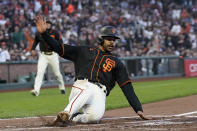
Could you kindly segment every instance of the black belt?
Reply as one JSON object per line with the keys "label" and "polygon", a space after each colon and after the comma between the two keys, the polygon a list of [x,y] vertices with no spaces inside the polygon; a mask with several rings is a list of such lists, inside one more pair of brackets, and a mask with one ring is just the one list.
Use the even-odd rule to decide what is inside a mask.
{"label": "black belt", "polygon": [[[92,81],[91,83],[96,84],[99,88],[100,86],[100,89],[104,88],[99,84],[101,83],[95,82],[93,83]],[[107,93],[106,88],[105,90],[103,90],[106,95]]]}
{"label": "black belt", "polygon": [[[96,82],[95,82],[88,80],[89,82],[94,84],[97,85],[101,90],[103,88],[100,83]],[[75,82],[77,80],[84,80],[86,78],[78,77],[80,78],[75,78]],[[105,94],[107,94],[107,90],[105,90],[107,89],[103,90]]]}
{"label": "black belt", "polygon": [[42,52],[46,55],[52,55],[54,53],[52,52]]}

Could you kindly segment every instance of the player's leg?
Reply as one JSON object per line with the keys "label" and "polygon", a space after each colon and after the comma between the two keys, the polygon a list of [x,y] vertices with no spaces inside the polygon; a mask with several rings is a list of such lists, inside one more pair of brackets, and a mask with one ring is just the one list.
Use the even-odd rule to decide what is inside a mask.
{"label": "player's leg", "polygon": [[74,84],[71,91],[69,99],[69,103],[64,110],[64,111],[69,113],[70,115],[71,116],[76,113],[79,112],[80,109],[92,99],[92,97],[91,96],[95,94],[93,94],[93,90],[92,88],[88,88],[87,84],[88,82],[88,80],[77,80]]}
{"label": "player's leg", "polygon": [[[68,118],[72,120],[72,121],[86,123],[98,121],[101,119],[104,113],[105,109],[105,102],[106,94],[100,88],[93,84],[89,85],[90,83],[87,81],[89,80],[78,80],[74,83],[69,99],[69,103],[63,112],[58,113],[58,114],[53,123],[54,125],[55,123],[64,121],[65,122],[69,120],[63,118]],[[80,114],[76,116],[74,115],[80,111],[80,109],[83,109],[83,114]],[[75,116],[74,118],[72,117]]]}
{"label": "player's leg", "polygon": [[44,75],[47,65],[47,60],[44,54],[40,53],[39,56],[37,67],[37,72],[35,80],[34,87],[35,95],[38,96],[40,92],[40,87],[41,89],[42,82]]}
{"label": "player's leg", "polygon": [[[83,91],[83,89],[79,88],[77,88],[74,86],[71,91],[69,98],[69,103],[65,109],[64,110],[64,111],[59,112],[56,117],[53,121],[53,125],[58,125],[59,122],[68,122],[69,118],[70,117],[73,115],[70,113],[70,109],[72,109],[72,107],[70,103],[74,103],[76,99],[80,99],[78,98],[79,96]],[[76,106],[75,108],[74,106],[74,110],[77,110]],[[64,117],[65,116],[67,117]]]}
{"label": "player's leg", "polygon": [[51,66],[54,73],[58,82],[59,89],[60,89],[62,94],[65,94],[65,90],[64,81],[62,75],[60,71],[59,59],[59,55],[58,57],[57,53],[53,53],[53,55],[49,57],[49,60],[48,61]]}
{"label": "player's leg", "polygon": [[79,112],[80,109],[90,101],[93,90],[91,89],[83,89],[79,87],[75,87],[75,85],[72,89],[71,95],[69,99],[70,99],[69,104],[67,106],[64,111],[68,112],[70,115],[71,116],[76,113]]}
{"label": "player's leg", "polygon": [[85,106],[84,105],[82,109],[83,113],[81,113],[72,118],[72,121],[76,122],[87,123],[97,122],[103,117],[105,110],[105,104],[106,94],[98,87],[93,85],[92,88],[93,89],[94,89],[91,99],[90,98],[88,102]]}

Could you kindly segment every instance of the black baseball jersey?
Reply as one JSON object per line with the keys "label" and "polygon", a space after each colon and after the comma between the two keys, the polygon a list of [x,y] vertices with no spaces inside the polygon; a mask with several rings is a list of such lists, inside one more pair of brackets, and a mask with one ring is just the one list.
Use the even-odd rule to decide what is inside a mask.
{"label": "black baseball jersey", "polygon": [[117,82],[121,88],[127,99],[130,104],[136,112],[139,111],[143,111],[142,108],[141,104],[136,96],[132,86],[131,81],[128,76],[128,74],[125,67],[121,61],[116,57],[109,52],[104,52],[98,48],[93,48],[85,46],[72,46],[58,43],[58,42],[51,38],[47,32],[43,32],[42,36],[45,40],[52,48],[55,52],[56,52],[62,57],[66,59],[70,60],[74,62],[76,78],[82,78],[87,79],[91,82],[97,82],[102,84],[106,86],[108,95],[115,85],[115,82]]}
{"label": "black baseball jersey", "polygon": [[102,51],[98,48],[93,48],[85,46],[74,46],[66,45],[62,46],[62,52],[58,54],[64,58],[70,60],[74,62],[75,68],[76,78],[87,78],[89,81],[101,83],[107,87],[108,94],[115,85],[116,80],[120,86],[121,87],[127,83],[131,81],[130,80],[127,74],[125,67],[119,59],[114,56],[109,52],[104,52]]}
{"label": "black baseball jersey", "polygon": [[[50,52],[53,50],[51,48],[42,37],[39,32],[36,32],[34,42],[32,48],[32,50],[36,50],[35,49],[39,42],[40,51],[43,52]],[[48,34],[53,38],[57,40],[61,43],[63,43],[62,38],[61,40],[61,36],[57,31],[53,30],[47,30]]]}

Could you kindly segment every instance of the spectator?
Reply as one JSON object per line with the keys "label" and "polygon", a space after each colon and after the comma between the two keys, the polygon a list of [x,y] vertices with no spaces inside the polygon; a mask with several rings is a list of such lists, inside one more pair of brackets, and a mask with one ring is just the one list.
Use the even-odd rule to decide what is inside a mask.
{"label": "spectator", "polygon": [[[124,46],[129,53],[121,49],[113,52],[120,53],[120,56],[128,56],[126,55],[134,56],[147,55],[151,44],[159,45],[160,51],[163,51],[164,55],[169,55],[165,54],[168,48],[172,49],[172,55],[178,52],[183,51],[178,49],[180,44],[179,42],[183,43],[184,47],[188,49],[193,49],[189,52],[193,52],[197,47],[197,38],[195,34],[197,33],[197,2],[193,0],[181,1],[177,3],[177,0],[148,0],[136,1],[124,0],[126,1],[112,0],[105,1],[103,0],[70,0],[72,1],[52,0],[45,1],[41,0],[18,0],[14,1],[0,0],[1,5],[0,10],[2,10],[0,14],[0,42],[5,41],[9,51],[12,51],[14,44],[17,44],[17,49],[19,49],[21,41],[26,45],[26,42],[33,43],[29,38],[37,31],[34,24],[34,17],[38,14],[45,14],[47,18],[56,23],[53,28],[60,30],[64,43],[73,44],[83,43],[83,45],[91,45],[96,39],[98,32],[94,32],[103,25],[108,25],[110,24],[118,27],[118,32],[122,32],[121,41],[118,42],[121,47]],[[28,29],[28,32],[23,32],[24,28]],[[156,33],[158,40],[155,40],[154,36]],[[68,43],[70,39],[72,43]],[[194,53],[186,53],[190,55]],[[21,55],[17,53],[14,55]],[[186,33],[189,36],[185,36]]]}
{"label": "spectator", "polygon": [[10,54],[9,53],[5,42],[3,42],[1,43],[0,56],[0,62],[5,62],[10,60]]}
{"label": "spectator", "polygon": [[24,34],[23,34],[21,29],[19,29],[19,26],[15,26],[14,30],[15,28],[15,30],[12,35],[11,39],[12,43],[16,43],[19,47],[20,42],[24,40]]}

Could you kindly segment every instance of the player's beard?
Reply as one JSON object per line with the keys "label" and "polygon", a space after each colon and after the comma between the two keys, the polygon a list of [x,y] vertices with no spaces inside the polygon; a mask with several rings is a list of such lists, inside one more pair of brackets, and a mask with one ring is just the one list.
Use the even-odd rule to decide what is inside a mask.
{"label": "player's beard", "polygon": [[114,50],[114,45],[111,46],[111,45],[107,47],[107,50],[110,52]]}
{"label": "player's beard", "polygon": [[114,44],[110,44],[108,45],[103,45],[103,48],[105,52],[112,52],[114,49],[115,44],[114,46]]}

